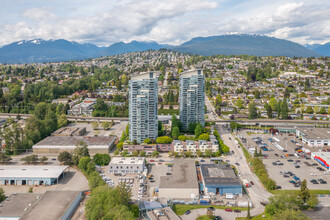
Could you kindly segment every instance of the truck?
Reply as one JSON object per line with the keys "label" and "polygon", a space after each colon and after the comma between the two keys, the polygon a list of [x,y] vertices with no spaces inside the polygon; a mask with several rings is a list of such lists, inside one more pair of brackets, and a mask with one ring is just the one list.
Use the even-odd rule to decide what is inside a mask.
{"label": "truck", "polygon": [[231,193],[226,193],[226,199],[235,199],[235,195]]}
{"label": "truck", "polygon": [[273,143],[274,146],[281,151],[285,150],[282,148],[284,147],[282,147],[277,143]]}
{"label": "truck", "polygon": [[278,138],[274,137],[273,136],[273,140],[277,141],[275,142],[280,142],[280,140]]}
{"label": "truck", "polygon": [[244,186],[248,188],[249,186],[250,188],[250,182],[248,180],[244,179],[243,178],[243,182]]}

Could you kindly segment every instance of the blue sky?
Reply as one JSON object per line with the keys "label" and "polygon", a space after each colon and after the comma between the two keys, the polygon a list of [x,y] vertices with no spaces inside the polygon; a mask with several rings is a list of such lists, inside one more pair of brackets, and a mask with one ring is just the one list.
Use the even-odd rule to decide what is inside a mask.
{"label": "blue sky", "polygon": [[20,40],[29,40],[37,38],[47,39],[64,39],[76,41],[82,43],[92,43],[102,46],[108,45],[120,41],[128,42],[133,40],[152,41],[177,45],[194,37],[218,35],[235,33],[256,34],[262,34],[292,41],[303,44],[312,43],[325,43],[330,41],[330,0],[299,1],[277,0],[272,1],[266,0],[141,0],[55,0],[0,0],[0,46]]}

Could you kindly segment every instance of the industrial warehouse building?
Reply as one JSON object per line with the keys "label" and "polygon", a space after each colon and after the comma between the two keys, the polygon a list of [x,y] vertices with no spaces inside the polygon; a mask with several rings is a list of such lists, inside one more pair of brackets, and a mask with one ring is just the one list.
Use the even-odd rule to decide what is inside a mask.
{"label": "industrial warehouse building", "polygon": [[235,174],[233,170],[230,165],[226,164],[202,164],[201,163],[200,168],[202,179],[202,188],[205,194],[210,194],[217,195],[215,194],[223,195],[228,193],[235,194],[242,194],[242,186],[238,178]]}
{"label": "industrial warehouse building", "polygon": [[68,220],[72,217],[80,203],[83,197],[83,192],[79,191],[47,191],[44,194],[28,193],[11,194],[6,200],[1,203],[0,210],[0,220],[19,220],[41,219],[54,220]]}
{"label": "industrial warehouse building", "polygon": [[142,173],[146,171],[145,160],[144,158],[140,157],[113,157],[110,162],[109,165],[109,172],[112,173]]}
{"label": "industrial warehouse building", "polygon": [[161,176],[159,186],[159,198],[176,199],[183,199],[188,200],[195,199],[199,197],[199,191],[195,161],[191,159],[175,159],[173,167],[172,175],[168,176]]}
{"label": "industrial warehouse building", "polygon": [[69,166],[18,166],[12,165],[10,166],[0,166],[0,185],[51,185],[56,184],[65,176],[64,172]]}
{"label": "industrial warehouse building", "polygon": [[37,154],[48,153],[52,153],[57,154],[64,151],[73,152],[79,142],[83,141],[88,147],[90,154],[103,153],[108,153],[114,145],[116,138],[115,136],[97,136],[93,137],[85,136],[50,136],[33,145],[33,153]]}
{"label": "industrial warehouse building", "polygon": [[302,142],[307,144],[308,146],[315,147],[320,147],[329,146],[330,144],[330,129],[328,128],[312,128],[306,127],[304,128],[300,128],[296,129],[296,136],[302,139]]}
{"label": "industrial warehouse building", "polygon": [[329,168],[330,162],[330,152],[312,152],[311,154],[311,158],[318,162],[319,163],[324,167],[329,170],[330,170],[330,166]]}

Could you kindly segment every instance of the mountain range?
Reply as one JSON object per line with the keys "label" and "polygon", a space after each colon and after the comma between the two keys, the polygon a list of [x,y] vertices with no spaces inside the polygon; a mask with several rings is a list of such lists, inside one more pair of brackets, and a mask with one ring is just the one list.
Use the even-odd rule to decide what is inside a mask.
{"label": "mountain range", "polygon": [[304,47],[299,44],[290,41],[259,35],[249,35],[242,34],[238,35],[226,35],[206,37],[200,37],[194,38],[178,46],[174,46],[162,44],[155,42],[143,42],[133,41],[129,43],[120,42],[112,44],[108,47],[99,47],[93,44],[86,43],[82,44],[72,41],[68,41],[63,39],[57,40],[45,40],[39,39],[15,42],[4,46],[0,48],[0,63],[22,63],[45,62],[54,62],[74,60],[79,60],[96,57],[114,55],[132,52],[151,50],[157,50],[164,48],[180,52],[191,54],[203,55],[207,56],[220,54],[225,55],[241,55],[272,56],[307,57],[324,55],[329,56],[329,51],[330,43],[323,45],[307,45]]}
{"label": "mountain range", "polygon": [[327,56],[330,57],[330,42],[324,44],[323,45],[321,44],[317,44],[305,45],[306,48],[310,49],[315,51],[323,56]]}

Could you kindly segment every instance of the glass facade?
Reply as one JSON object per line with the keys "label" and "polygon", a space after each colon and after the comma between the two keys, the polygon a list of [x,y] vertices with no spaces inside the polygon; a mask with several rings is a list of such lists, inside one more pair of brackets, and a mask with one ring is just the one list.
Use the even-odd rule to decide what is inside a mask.
{"label": "glass facade", "polygon": [[158,78],[156,73],[152,72],[147,72],[132,77],[129,83],[129,139],[132,143],[135,139],[138,143],[142,143],[146,138],[156,140],[158,133]]}
{"label": "glass facade", "polygon": [[179,99],[180,107],[180,119],[183,125],[183,129],[188,129],[189,123],[195,122],[200,123],[204,126],[205,122],[204,120],[205,106],[205,78],[203,74],[202,70],[198,69],[199,70],[192,70],[184,72],[180,74],[180,85],[179,83],[180,89]]}

